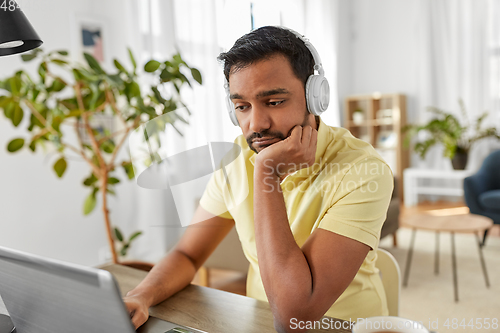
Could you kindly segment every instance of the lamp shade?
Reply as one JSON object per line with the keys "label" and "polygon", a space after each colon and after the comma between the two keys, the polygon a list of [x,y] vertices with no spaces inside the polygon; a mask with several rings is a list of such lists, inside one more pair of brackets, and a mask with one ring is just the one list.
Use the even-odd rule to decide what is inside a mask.
{"label": "lamp shade", "polygon": [[0,56],[13,55],[11,54],[21,53],[36,48],[42,44],[42,41],[18,5],[13,1],[7,1],[8,5],[0,7]]}

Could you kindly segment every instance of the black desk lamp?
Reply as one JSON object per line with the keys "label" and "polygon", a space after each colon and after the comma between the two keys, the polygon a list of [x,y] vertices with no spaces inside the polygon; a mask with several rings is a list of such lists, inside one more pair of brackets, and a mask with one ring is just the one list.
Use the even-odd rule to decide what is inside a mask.
{"label": "black desk lamp", "polygon": [[17,3],[14,1],[7,1],[5,5],[0,8],[0,56],[5,56],[24,52],[39,47],[43,42],[37,34]]}
{"label": "black desk lamp", "polygon": [[[0,10],[0,56],[5,56],[24,52],[39,47],[43,42],[37,34],[17,3],[14,1],[8,1]],[[9,316],[0,314],[0,332],[4,332],[8,333],[15,332],[14,326]]]}

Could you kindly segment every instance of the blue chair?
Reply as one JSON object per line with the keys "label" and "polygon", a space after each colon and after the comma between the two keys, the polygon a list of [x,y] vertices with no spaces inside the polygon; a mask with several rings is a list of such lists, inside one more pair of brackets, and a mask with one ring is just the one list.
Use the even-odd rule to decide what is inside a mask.
{"label": "blue chair", "polygon": [[[478,172],[476,174],[464,179],[464,195],[466,203],[469,208],[471,213],[485,216],[491,218],[494,224],[500,224],[500,149],[487,156]],[[484,246],[488,230],[486,230],[484,234],[482,245]]]}

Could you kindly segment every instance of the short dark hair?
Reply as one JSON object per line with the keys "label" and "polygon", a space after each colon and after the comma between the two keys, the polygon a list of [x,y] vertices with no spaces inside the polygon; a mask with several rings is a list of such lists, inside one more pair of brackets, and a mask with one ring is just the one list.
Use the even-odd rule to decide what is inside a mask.
{"label": "short dark hair", "polygon": [[314,59],[311,53],[302,40],[296,36],[293,32],[283,28],[272,26],[264,26],[240,37],[235,43],[229,51],[221,53],[217,59],[224,64],[224,74],[228,82],[230,73],[246,67],[258,61],[268,59],[277,54],[281,54],[288,59],[295,75],[303,82],[304,86],[309,76],[314,73]]}

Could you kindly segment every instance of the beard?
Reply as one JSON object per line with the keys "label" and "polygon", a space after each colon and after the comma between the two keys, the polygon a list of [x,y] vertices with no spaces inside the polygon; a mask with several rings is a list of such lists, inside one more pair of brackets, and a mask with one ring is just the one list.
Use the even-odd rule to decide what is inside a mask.
{"label": "beard", "polygon": [[[248,145],[251,150],[258,154],[258,152],[254,146],[253,145],[253,140],[257,138],[262,138],[264,137],[274,139],[280,139],[277,142],[281,141],[290,136],[292,131],[295,126],[293,126],[289,131],[286,136],[282,133],[278,131],[272,131],[267,129],[260,132],[255,132],[250,135],[246,139]],[[304,118],[302,124],[299,124],[303,127],[308,125],[308,120],[310,113],[306,110]],[[275,143],[271,144],[262,146],[261,147],[265,148]]]}

